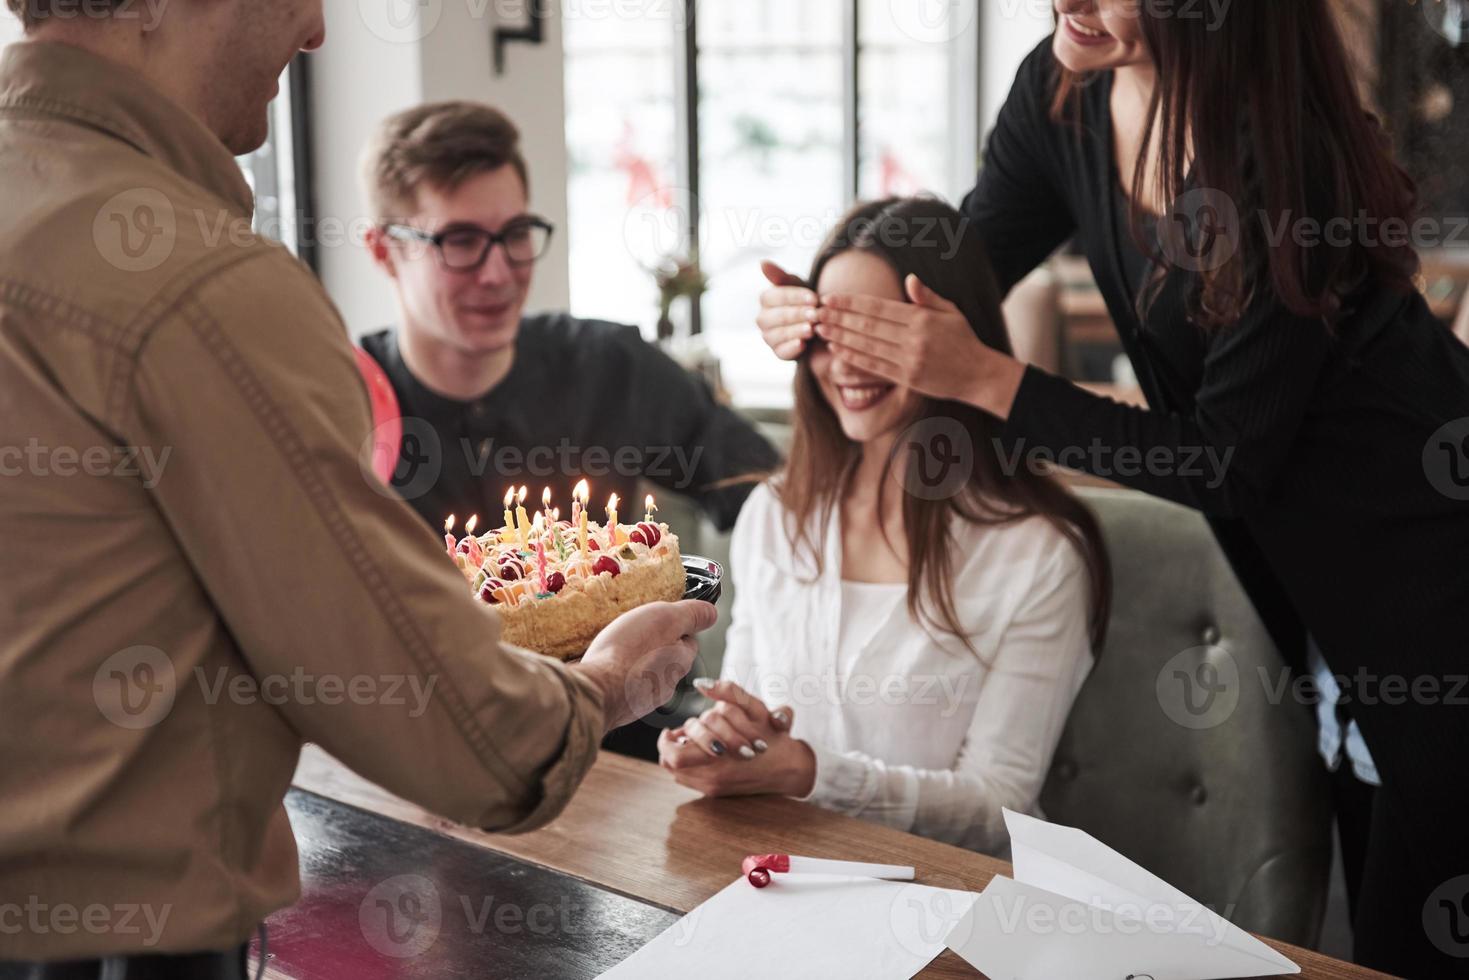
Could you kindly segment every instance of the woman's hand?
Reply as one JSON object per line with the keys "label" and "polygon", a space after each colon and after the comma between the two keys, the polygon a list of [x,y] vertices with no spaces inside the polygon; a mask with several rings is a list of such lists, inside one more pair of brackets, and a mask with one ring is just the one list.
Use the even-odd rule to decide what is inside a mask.
{"label": "woman's hand", "polygon": [[671,772],[678,783],[710,797],[771,794],[799,797],[809,795],[815,782],[816,772],[815,755],[807,744],[784,733],[774,736],[768,743],[766,751],[749,760],[729,756],[711,756],[689,739],[681,729],[664,730],[659,739],[660,765]]}
{"label": "woman's hand", "polygon": [[772,711],[759,699],[732,681],[700,678],[694,681],[695,688],[715,703],[698,717],[689,719],[681,731],[692,743],[712,757],[729,756],[748,761],[767,750],[770,741],[788,731],[792,720],[792,709],[784,707]]}
{"label": "woman's hand", "polygon": [[816,318],[817,296],[799,277],[787,272],[773,262],[765,261],[761,263],[762,272],[773,286],[761,294],[761,310],[756,319],[765,341],[782,360],[794,360],[802,354],[807,342],[813,337]]}
{"label": "woman's hand", "polygon": [[1014,359],[982,343],[958,307],[923,284],[916,275],[908,275],[904,285],[912,303],[904,303],[865,295],[834,295],[821,297],[817,311],[817,335],[830,344],[833,354],[855,368],[932,398],[965,402],[1001,418],[1008,417],[1025,368]]}

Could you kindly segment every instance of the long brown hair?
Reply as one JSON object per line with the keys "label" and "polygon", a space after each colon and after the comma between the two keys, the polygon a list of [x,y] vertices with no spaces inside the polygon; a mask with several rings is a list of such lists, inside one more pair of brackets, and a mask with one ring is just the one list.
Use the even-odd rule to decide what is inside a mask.
{"label": "long brown hair", "polygon": [[[1236,205],[1240,218],[1240,245],[1227,263],[1199,273],[1190,307],[1195,320],[1208,328],[1237,322],[1266,281],[1288,311],[1334,324],[1355,292],[1369,281],[1404,293],[1412,290],[1420,264],[1407,235],[1385,236],[1384,221],[1410,221],[1416,206],[1416,186],[1394,159],[1384,128],[1362,103],[1335,15],[1325,0],[1239,0],[1217,21],[1139,11],[1140,27],[1158,73],[1141,145],[1145,148],[1131,179],[1133,201],[1149,200],[1148,190],[1172,203],[1192,187],[1220,192]],[[1273,244],[1266,228],[1310,218],[1321,223],[1337,217],[1351,222],[1350,241],[1305,243],[1287,235]],[[1051,113],[1058,121],[1075,112],[1085,78],[1060,67]],[[1159,151],[1156,188],[1145,187],[1145,163],[1156,132]],[[1134,215],[1133,236],[1142,244],[1152,230],[1139,227]],[[1372,235],[1362,235],[1360,220],[1371,223]]]}
{"label": "long brown hair", "polygon": [[[967,482],[939,500],[913,493],[903,493],[903,523],[908,552],[908,610],[915,620],[957,637],[976,653],[958,618],[954,595],[955,544],[952,525],[956,517],[978,525],[1001,526],[1038,514],[1055,526],[1082,555],[1090,578],[1089,626],[1094,647],[1100,647],[1110,608],[1110,566],[1095,516],[1054,478],[1023,465],[1008,471],[1000,453],[1000,424],[985,412],[960,402],[922,398],[909,423],[918,427],[927,422],[962,428],[974,461]],[[1000,294],[984,247],[968,219],[943,202],[925,198],[891,198],[857,206],[841,219],[816,256],[807,282],[815,289],[826,264],[841,253],[856,250],[881,258],[904,280],[910,273],[960,308],[982,342],[1007,354],[1012,353],[1000,310]],[[805,549],[820,569],[829,517],[852,486],[862,447],[845,435],[810,366],[810,348],[798,362],[795,381],[794,433],[788,461],[771,486],[788,513],[793,549]],[[896,463],[910,467],[904,478],[914,479],[921,459],[899,440],[885,466],[879,490],[879,514]]]}

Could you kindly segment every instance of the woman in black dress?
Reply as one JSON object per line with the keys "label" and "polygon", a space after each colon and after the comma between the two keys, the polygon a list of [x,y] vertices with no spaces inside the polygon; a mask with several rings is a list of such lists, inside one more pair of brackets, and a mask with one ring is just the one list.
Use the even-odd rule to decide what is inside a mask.
{"label": "woman in black dress", "polygon": [[[857,369],[934,397],[964,400],[1004,420],[1010,446],[1046,451],[1138,489],[1203,510],[1284,654],[1301,666],[1309,633],[1338,677],[1380,773],[1356,919],[1356,957],[1365,964],[1411,976],[1469,975],[1469,836],[1464,830],[1469,728],[1469,499],[1469,352],[1432,316],[1414,286],[1418,257],[1409,239],[1413,184],[1392,160],[1384,134],[1359,101],[1328,0],[1241,0],[1219,11],[1125,0],[1057,0],[1057,32],[1027,58],[989,139],[978,185],[965,200],[1006,290],[1074,235],[1084,250],[1149,402],[1146,410],[1105,399],[981,345],[954,306],[910,278],[908,304],[811,293],[772,267],[759,323],[777,355],[797,358],[809,343],[825,343]],[[892,342],[893,324],[905,327],[904,343]]]}

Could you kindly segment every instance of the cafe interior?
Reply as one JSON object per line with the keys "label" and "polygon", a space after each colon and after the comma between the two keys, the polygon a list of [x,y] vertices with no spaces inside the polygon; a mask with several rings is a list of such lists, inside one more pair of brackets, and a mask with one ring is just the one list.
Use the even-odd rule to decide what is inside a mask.
{"label": "cafe interior", "polygon": [[[1209,422],[1226,346],[1201,354],[1199,402],[1180,405],[1157,337],[1119,320],[1113,269],[1098,267],[1083,191],[1058,189],[1076,224],[1033,248],[1054,209],[1005,211],[1037,173],[1067,179],[1064,149],[1022,160],[1026,80],[1063,35],[1083,56],[1123,37],[1110,0],[327,0],[324,42],[296,55],[280,79],[262,146],[233,156],[253,195],[253,231],[317,282],[344,326],[378,504],[486,624],[484,649],[451,651],[472,666],[529,650],[563,678],[594,662],[617,634],[614,616],[656,600],[714,602],[681,659],[648,647],[619,687],[640,716],[573,760],[575,722],[545,722],[543,767],[497,753],[496,694],[477,691],[491,758],[549,801],[529,816],[413,792],[423,779],[382,777],[369,735],[350,746],[306,734],[283,802],[296,852],[253,856],[300,880],[298,897],[241,926],[246,973],[187,972],[188,942],[25,945],[27,895],[0,893],[0,978],[58,976],[56,959],[76,960],[83,976],[261,976],[286,980],[422,978],[823,977],[1127,978],[1456,976],[1469,960],[1469,871],[1446,849],[1434,892],[1392,893],[1421,933],[1363,944],[1380,857],[1364,840],[1429,826],[1462,838],[1462,809],[1387,828],[1372,791],[1401,794],[1393,726],[1316,689],[1340,635],[1311,624],[1313,661],[1293,658],[1209,505],[1230,461],[1214,444],[1173,464],[1200,468],[1196,505],[1148,475],[1151,456],[1084,435],[1006,498],[1034,512],[922,537],[911,522],[961,496],[930,481],[926,464],[962,463],[964,480],[1018,480],[1001,443],[1021,420],[1047,425],[1036,373],[1126,413]],[[1413,329],[1469,340],[1469,4],[1461,0],[1289,0],[1330,10],[1356,93],[1415,187]],[[1021,374],[1009,425],[982,395],[952,417],[882,414],[942,394],[891,366],[925,343],[874,339],[863,323],[958,324],[991,294],[1003,317],[971,328]],[[519,286],[501,394],[455,389],[424,374],[449,362],[432,284],[476,278],[488,297],[502,273]],[[514,125],[522,202],[509,223],[448,215],[515,168],[471,159],[494,139],[462,132],[471,178],[439,179],[418,108],[458,105],[460,127]],[[922,235],[925,211],[982,231],[999,280],[940,235],[954,279],[930,279],[912,241],[873,244],[894,213]],[[1125,17],[1223,20],[1287,0],[1146,0]],[[877,417],[903,430],[871,488],[876,517],[856,528],[866,493],[860,446]],[[1421,455],[1431,483],[1439,446],[1469,467],[1469,431],[1435,398],[1444,427]],[[839,537],[805,550],[780,536],[804,501]],[[419,213],[384,214],[385,187],[418,174],[433,189]],[[937,553],[951,557],[947,612],[923,609]],[[461,682],[454,668],[402,684],[430,703]],[[6,866],[46,861],[0,833],[0,884]],[[423,773],[456,782],[430,740],[420,750]],[[1270,41],[1249,71],[1269,76],[1288,42]],[[289,687],[290,723],[324,693]],[[555,647],[574,615],[603,619]],[[850,224],[854,206],[876,201],[868,232]],[[1469,499],[1453,465],[1440,499]],[[20,21],[2,17],[0,43],[23,43]],[[504,311],[487,297],[467,318],[487,323]],[[114,953],[134,972],[84,972]],[[1312,380],[1275,377],[1267,402]],[[1294,504],[1256,526],[1304,521]],[[1096,105],[1101,78],[1087,79],[1077,104]],[[673,574],[673,592],[629,589]],[[1396,575],[1413,556],[1375,554]]]}

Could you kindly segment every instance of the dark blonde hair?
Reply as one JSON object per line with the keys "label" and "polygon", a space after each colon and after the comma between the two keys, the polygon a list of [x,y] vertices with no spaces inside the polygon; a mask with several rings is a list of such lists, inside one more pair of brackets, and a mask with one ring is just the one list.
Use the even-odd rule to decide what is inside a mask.
{"label": "dark blonde hair", "polygon": [[414,208],[420,187],[452,191],[469,178],[510,165],[529,192],[528,169],[519,147],[520,132],[505,114],[490,106],[465,100],[426,104],[388,117],[380,126],[364,154],[362,167],[364,187],[376,220],[398,220]]}
{"label": "dark blonde hair", "polygon": [[[959,620],[954,598],[955,549],[951,527],[956,517],[976,525],[1001,526],[1039,515],[1054,526],[1083,558],[1090,580],[1089,630],[1095,648],[1101,645],[1110,609],[1110,567],[1100,529],[1093,513],[1051,475],[1023,465],[1008,471],[996,446],[1002,427],[992,416],[961,402],[923,398],[910,422],[916,425],[931,419],[955,423],[963,429],[975,457],[968,481],[952,496],[933,500],[910,492],[903,495],[903,523],[908,552],[908,609],[915,621],[937,626],[976,653]],[[943,202],[927,198],[893,198],[857,206],[840,221],[816,257],[807,283],[815,289],[825,265],[843,252],[860,251],[883,259],[902,279],[911,274],[959,307],[982,343],[1008,354],[1012,352],[1000,309],[1000,295],[984,245],[968,219]],[[849,491],[862,448],[846,436],[810,365],[810,353],[818,341],[799,359],[795,383],[794,433],[788,461],[771,486],[791,518],[792,546],[809,554],[820,568],[826,520]],[[879,492],[879,510],[894,466],[905,466],[908,487],[922,461],[899,440],[886,466]]]}

